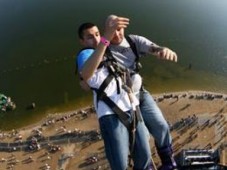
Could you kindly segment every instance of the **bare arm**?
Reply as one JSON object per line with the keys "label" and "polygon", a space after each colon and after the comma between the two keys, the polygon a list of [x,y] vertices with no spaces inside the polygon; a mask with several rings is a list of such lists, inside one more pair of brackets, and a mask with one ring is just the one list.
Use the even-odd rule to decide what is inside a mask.
{"label": "bare arm", "polygon": [[103,59],[104,54],[106,49],[106,46],[104,44],[100,43],[99,44],[94,52],[88,60],[87,60],[82,68],[81,72],[81,76],[82,76],[84,81],[86,81],[93,75],[95,71],[98,67],[100,63]]}
{"label": "bare arm", "polygon": [[[98,67],[100,63],[103,59],[107,46],[100,42],[95,51],[92,55],[86,62],[83,67],[81,71],[81,75],[86,82],[89,78],[91,78],[95,71]],[[110,41],[114,35],[115,31],[120,28],[126,28],[129,23],[129,19],[128,18],[113,16],[115,15],[112,15],[108,17],[105,24],[104,37],[108,40]]]}

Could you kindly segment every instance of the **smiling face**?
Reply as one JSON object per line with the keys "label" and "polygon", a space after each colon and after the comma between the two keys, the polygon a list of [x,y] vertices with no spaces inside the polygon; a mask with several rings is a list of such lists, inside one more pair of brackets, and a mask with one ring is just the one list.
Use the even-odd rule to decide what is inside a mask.
{"label": "smiling face", "polygon": [[83,31],[83,35],[82,39],[80,39],[81,44],[85,47],[89,47],[96,48],[98,45],[100,41],[101,37],[100,38],[100,33],[97,26],[93,26],[93,27],[86,29]]}

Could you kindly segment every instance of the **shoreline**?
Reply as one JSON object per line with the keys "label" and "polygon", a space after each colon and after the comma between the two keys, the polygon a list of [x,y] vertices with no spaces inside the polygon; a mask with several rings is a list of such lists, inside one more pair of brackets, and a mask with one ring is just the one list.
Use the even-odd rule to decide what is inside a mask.
{"label": "shoreline", "polygon": [[[171,98],[175,99],[179,99],[183,97],[188,97],[188,96],[192,99],[198,99],[198,100],[202,99],[207,100],[220,99],[227,101],[227,94],[218,92],[207,91],[197,90],[188,90],[190,91],[186,91],[172,92],[152,94],[152,96],[157,103],[165,99]],[[48,110],[48,115],[44,117],[40,120],[34,123],[18,128],[17,129],[20,130],[28,129],[34,127],[38,126],[43,122],[44,122],[49,119],[56,117],[60,117],[64,115],[68,115],[72,113],[78,112],[89,109],[93,107],[93,105],[89,105],[91,106],[86,106],[81,108],[70,110],[57,112],[56,110],[54,113],[50,113]],[[0,131],[4,132],[8,132],[16,129],[11,129],[12,130],[0,130]],[[207,95],[210,95],[214,97],[210,98],[207,99]]]}
{"label": "shoreline", "polygon": [[[16,128],[17,129],[26,128],[27,126],[31,126],[34,124],[36,124],[45,119],[50,115],[57,114],[64,114],[67,112],[71,112],[79,110],[82,108],[85,108],[90,106],[93,104],[92,99],[92,97],[87,99],[87,102],[83,101],[82,103],[77,101],[70,101],[70,102],[63,105],[59,105],[46,108],[47,109],[41,108],[37,108],[33,110],[28,111],[24,111],[28,113],[22,113],[23,118],[18,117],[19,115],[16,110],[16,112],[15,113],[11,112],[7,113],[3,113],[2,117],[3,117],[1,126],[0,131],[9,131]],[[227,94],[227,93],[222,93],[217,91],[213,91],[195,90],[185,90],[181,91],[175,91],[171,92],[171,91],[158,92],[154,93],[151,90],[151,93],[154,98],[161,95],[165,94],[169,94],[171,93],[175,95],[175,94],[188,93],[204,93],[223,94]],[[6,114],[8,115],[3,115]]]}

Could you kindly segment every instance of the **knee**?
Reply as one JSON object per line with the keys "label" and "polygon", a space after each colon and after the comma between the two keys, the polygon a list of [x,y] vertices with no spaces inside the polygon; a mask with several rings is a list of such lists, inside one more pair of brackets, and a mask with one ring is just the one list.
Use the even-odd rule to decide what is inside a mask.
{"label": "knee", "polygon": [[166,121],[162,121],[162,123],[161,121],[158,128],[162,129],[161,130],[161,131],[166,132],[170,131],[169,130],[169,126],[167,122]]}
{"label": "knee", "polygon": [[147,125],[148,129],[152,129],[156,131],[157,132],[158,131],[160,133],[168,133],[169,131],[169,127],[168,123],[164,120],[162,121],[158,121],[150,123],[152,122],[146,122],[146,127]]}

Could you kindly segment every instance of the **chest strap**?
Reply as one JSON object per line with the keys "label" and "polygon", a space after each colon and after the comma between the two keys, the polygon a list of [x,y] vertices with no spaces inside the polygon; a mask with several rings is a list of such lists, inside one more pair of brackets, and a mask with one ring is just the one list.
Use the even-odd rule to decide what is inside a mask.
{"label": "chest strap", "polygon": [[99,89],[93,88],[91,89],[95,91],[97,95],[96,101],[96,105],[98,108],[98,101],[100,100],[104,102],[115,114],[117,114],[121,122],[125,125],[128,130],[130,129],[130,122],[127,120],[129,119],[128,115],[117,106],[107,95],[104,90],[105,90],[108,85],[115,77],[111,74],[109,74],[105,80],[104,80]]}

